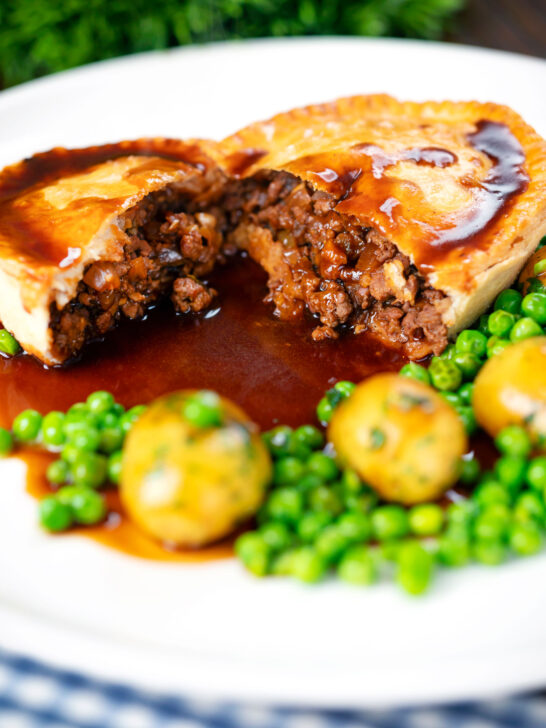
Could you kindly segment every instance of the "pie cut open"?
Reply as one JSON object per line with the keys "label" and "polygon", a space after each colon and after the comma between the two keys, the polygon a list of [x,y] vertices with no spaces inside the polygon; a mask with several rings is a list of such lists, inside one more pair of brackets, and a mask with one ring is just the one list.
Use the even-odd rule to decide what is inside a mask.
{"label": "pie cut open", "polygon": [[207,205],[224,183],[222,172],[194,144],[162,139],[146,139],[78,150],[54,149],[7,168],[0,173],[0,320],[26,350],[48,365],[60,364],[78,353],[86,341],[102,336],[122,318],[141,318],[149,306],[170,295],[179,311],[199,310],[209,304],[213,294],[198,278],[210,271],[221,255],[222,241],[213,216],[191,206]]}
{"label": "pie cut open", "polygon": [[319,319],[314,338],[335,337],[341,329],[371,330],[387,343],[401,345],[412,359],[442,351],[450,336],[472,323],[502,289],[510,285],[546,230],[546,145],[543,139],[514,112],[505,106],[475,102],[403,103],[385,95],[347,97],[331,103],[296,109],[249,126],[221,142],[220,151],[210,150],[230,176],[238,178],[226,203],[232,239],[268,271],[270,296],[280,317],[299,316],[305,307]]}
{"label": "pie cut open", "polygon": [[170,296],[180,313],[205,309],[215,293],[206,284],[206,275],[231,252],[244,251],[266,270],[273,311],[284,320],[309,316],[314,340],[367,331],[415,359],[443,351],[449,337],[472,322],[515,277],[546,231],[546,143],[516,113],[505,107],[474,102],[404,103],[383,95],[359,96],[294,110],[249,126],[221,142],[150,139],[75,150],[54,149],[7,168],[0,173],[0,320],[26,350],[48,365],[59,365],[79,352],[86,341],[101,336],[123,318],[139,318],[160,299]]}

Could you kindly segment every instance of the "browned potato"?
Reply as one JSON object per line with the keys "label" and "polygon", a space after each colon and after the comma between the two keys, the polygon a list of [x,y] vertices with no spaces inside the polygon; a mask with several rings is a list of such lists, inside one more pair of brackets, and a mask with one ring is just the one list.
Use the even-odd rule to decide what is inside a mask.
{"label": "browned potato", "polygon": [[537,443],[544,442],[546,435],[546,337],[533,337],[512,345],[488,360],[476,378],[473,396],[473,406],[477,420],[488,433],[495,437],[506,425],[515,424],[524,426]]}
{"label": "browned potato", "polygon": [[364,480],[386,500],[412,504],[437,498],[457,481],[461,457],[467,449],[467,438],[462,422],[454,410],[430,387],[420,382],[394,374],[380,374],[364,381],[345,402],[340,405],[333,415],[329,428],[329,437],[342,461],[357,471]]}
{"label": "browned potato", "polygon": [[530,279],[537,278],[546,287],[546,271],[543,272],[536,275],[534,271],[535,265],[546,258],[546,246],[544,246],[535,251],[535,252],[529,259],[522,271],[519,278],[519,282],[523,284],[523,292],[525,295],[528,291]]}
{"label": "browned potato", "polygon": [[256,512],[262,502],[266,487],[271,477],[270,457],[256,427],[239,407],[220,397],[217,405],[222,418],[216,423],[199,425],[181,413],[196,392],[187,389],[156,400],[134,425],[125,444],[122,463],[121,498],[129,516],[144,530],[159,540],[189,547],[203,546],[224,537]]}

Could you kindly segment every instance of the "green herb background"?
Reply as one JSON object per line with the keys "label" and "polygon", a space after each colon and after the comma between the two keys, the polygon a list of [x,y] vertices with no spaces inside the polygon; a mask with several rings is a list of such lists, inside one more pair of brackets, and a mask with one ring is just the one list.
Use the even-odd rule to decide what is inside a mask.
{"label": "green herb background", "polygon": [[0,86],[10,86],[39,76],[95,61],[141,51],[162,49],[191,43],[254,37],[335,34],[437,38],[442,36],[466,0],[155,0],[18,0],[0,0]]}

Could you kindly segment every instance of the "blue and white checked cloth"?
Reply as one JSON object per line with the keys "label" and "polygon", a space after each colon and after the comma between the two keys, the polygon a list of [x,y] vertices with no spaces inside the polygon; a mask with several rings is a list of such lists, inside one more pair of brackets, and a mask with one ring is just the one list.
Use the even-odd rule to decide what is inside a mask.
{"label": "blue and white checked cloth", "polygon": [[201,701],[134,690],[127,686],[92,680],[80,675],[51,668],[42,664],[0,650],[0,728],[546,728],[546,698],[538,696],[524,697],[446,707],[387,711],[320,711],[265,708]]}

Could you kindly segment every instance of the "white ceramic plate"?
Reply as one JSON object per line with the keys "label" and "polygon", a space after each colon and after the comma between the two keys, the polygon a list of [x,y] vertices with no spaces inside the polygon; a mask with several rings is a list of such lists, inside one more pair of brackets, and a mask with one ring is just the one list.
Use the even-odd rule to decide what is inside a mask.
{"label": "white ceramic plate", "polygon": [[[546,554],[493,569],[475,568],[442,574],[429,597],[410,600],[389,583],[364,591],[333,582],[310,588],[282,580],[253,580],[233,561],[193,565],[146,562],[126,557],[80,537],[49,539],[36,527],[36,504],[24,493],[22,463],[8,460],[0,468],[0,645],[85,673],[185,695],[320,706],[368,707],[482,697],[546,684]],[[220,137],[249,122],[296,105],[332,99],[340,95],[386,91],[405,99],[476,99],[509,103],[542,133],[546,133],[546,62],[513,55],[430,43],[351,39],[316,39],[228,44],[151,54],[96,65],[32,83],[0,94],[0,165],[55,145],[76,146],[148,135]]]}

